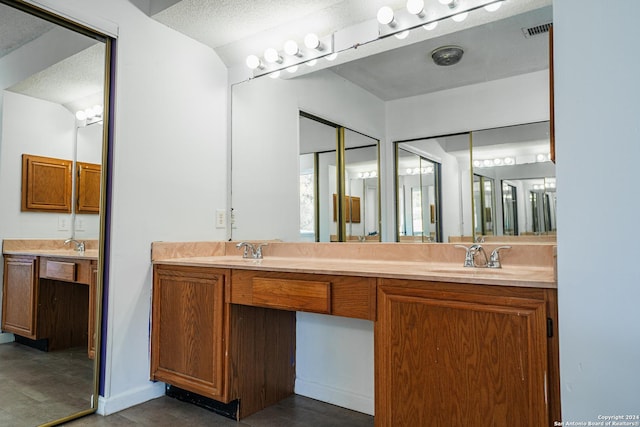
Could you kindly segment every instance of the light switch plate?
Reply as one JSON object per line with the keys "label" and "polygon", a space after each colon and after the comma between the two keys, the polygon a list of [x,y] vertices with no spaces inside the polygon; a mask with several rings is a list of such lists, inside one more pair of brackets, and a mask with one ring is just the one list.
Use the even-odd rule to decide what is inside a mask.
{"label": "light switch plate", "polygon": [[58,216],[58,230],[61,231],[69,231],[70,229],[70,218],[67,216]]}
{"label": "light switch plate", "polygon": [[217,209],[216,212],[215,223],[215,227],[219,229],[226,228],[226,211],[223,209]]}

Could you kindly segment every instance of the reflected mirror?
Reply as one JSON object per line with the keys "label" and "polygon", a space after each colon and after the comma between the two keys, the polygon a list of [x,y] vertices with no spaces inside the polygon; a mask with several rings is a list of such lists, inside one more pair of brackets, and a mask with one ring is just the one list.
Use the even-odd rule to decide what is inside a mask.
{"label": "reflected mirror", "polygon": [[[317,68],[302,66],[292,73],[282,72],[279,78],[259,77],[232,86],[232,135],[231,154],[232,220],[231,238],[236,239],[280,239],[286,241],[326,241],[339,232],[321,217],[334,214],[332,209],[314,209],[315,204],[332,203],[340,188],[318,192],[323,184],[312,180],[313,158],[304,146],[300,112],[305,112],[379,141],[379,217],[377,230],[364,223],[345,222],[345,240],[369,240],[369,233],[379,233],[380,241],[451,241],[455,239],[473,239],[475,235],[505,235],[501,181],[471,168],[470,131],[547,120],[549,116],[548,75],[548,26],[553,18],[550,1],[526,2],[505,2],[494,16],[483,10],[474,11],[463,25],[443,20],[433,33],[416,27],[403,42],[390,36],[339,54],[336,66],[319,59]],[[439,47],[453,44],[463,47],[464,53],[459,63],[448,67],[436,65],[430,54]],[[395,172],[394,163],[411,159],[418,162],[419,177]],[[335,151],[325,151],[323,155],[321,168],[338,167]],[[373,194],[373,187],[365,182],[345,182],[345,192],[353,187],[364,193]],[[474,203],[474,172],[485,183],[477,185],[478,203]],[[439,178],[421,173],[432,167],[439,170]],[[418,145],[420,140],[439,146],[435,151]],[[513,214],[505,233],[516,233]],[[321,231],[314,223],[328,224],[326,232]],[[522,228],[524,218],[518,218],[518,226]],[[343,54],[350,59],[339,62]],[[517,215],[525,215],[520,206]]]}
{"label": "reflected mirror", "polygon": [[[99,358],[99,323],[101,302],[100,255],[102,226],[100,213],[103,154],[106,140],[103,121],[106,83],[105,74],[110,45],[106,37],[75,27],[71,23],[32,10],[23,4],[4,0],[0,4],[0,24],[3,36],[0,40],[0,113],[1,117],[0,162],[0,236],[5,250],[7,241],[23,241],[26,253],[35,249],[24,242],[76,240],[85,243],[86,251],[75,256],[73,241],[66,247],[72,258],[54,259],[36,255],[32,265],[36,272],[31,283],[39,298],[34,310],[32,330],[26,331],[16,325],[13,316],[30,311],[28,300],[20,300],[14,286],[14,272],[20,269],[14,251],[3,255],[2,332],[0,336],[1,418],[6,425],[29,426],[49,423],[92,410],[97,404],[96,374]],[[21,211],[21,192],[25,190],[21,178],[22,158],[24,154],[68,161],[72,184],[65,196],[71,198],[71,212]],[[64,266],[70,259],[74,264],[77,274],[53,278],[47,265]],[[57,190],[45,188],[44,193]]]}
{"label": "reflected mirror", "polygon": [[549,121],[473,132],[473,160],[474,188],[473,195],[474,207],[475,239],[482,239],[491,236],[499,240],[510,240],[514,236],[518,236],[519,240],[550,241],[555,240],[556,230],[556,184],[555,165],[550,161],[549,148]]}

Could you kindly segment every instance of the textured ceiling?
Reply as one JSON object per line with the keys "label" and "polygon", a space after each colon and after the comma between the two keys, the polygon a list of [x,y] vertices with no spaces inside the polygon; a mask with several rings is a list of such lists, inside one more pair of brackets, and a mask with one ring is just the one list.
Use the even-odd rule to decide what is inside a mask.
{"label": "textured ceiling", "polygon": [[[520,25],[539,24],[551,19],[551,0],[506,0],[502,8],[492,15],[480,9],[463,23],[442,22],[435,31],[428,32],[418,28],[404,41],[389,37],[345,53],[335,62],[334,71],[370,90],[382,99],[390,99],[478,82],[545,68],[546,42],[525,39],[518,34]],[[375,19],[377,11],[384,4],[398,10],[405,7],[405,0],[183,0],[178,2],[162,0],[162,4],[168,7],[152,16],[156,20],[213,48],[229,68],[237,67],[249,53],[260,53],[268,46],[281,46],[288,38],[299,39],[309,32],[325,35]],[[93,79],[102,73],[102,61],[96,61],[95,51],[77,54],[15,86],[13,90],[68,105],[69,98],[84,98],[91,84],[81,78]],[[46,32],[52,25],[0,5],[0,47],[8,52]],[[463,60],[454,67],[438,68],[428,61],[428,53],[440,44],[459,44],[466,50]],[[490,23],[514,15],[521,15],[528,22],[514,20]],[[344,62],[352,56],[371,56],[349,64]],[[427,7],[436,7],[437,0],[426,0]],[[156,12],[160,7],[154,7],[148,13]],[[405,49],[394,49],[406,45]]]}
{"label": "textured ceiling", "polygon": [[53,28],[53,24],[36,17],[24,13],[6,5],[0,3],[0,58],[6,55],[25,44],[39,37]]}

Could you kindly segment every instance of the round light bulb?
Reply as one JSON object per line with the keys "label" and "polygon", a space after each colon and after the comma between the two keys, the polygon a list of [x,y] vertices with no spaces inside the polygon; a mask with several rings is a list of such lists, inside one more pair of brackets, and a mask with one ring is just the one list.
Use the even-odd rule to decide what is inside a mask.
{"label": "round light bulb", "polygon": [[87,119],[87,115],[86,115],[85,111],[79,110],[81,111],[77,111],[75,115],[76,119],[81,121]]}
{"label": "round light bulb", "polygon": [[395,37],[401,40],[407,38],[409,34],[409,30],[406,30],[395,34]]}
{"label": "round light bulb", "polygon": [[503,159],[499,158],[495,158],[494,160],[494,164],[497,165],[502,165],[503,163]]}
{"label": "round light bulb", "polygon": [[386,6],[380,8],[377,14],[377,19],[380,24],[385,25],[391,25],[394,19],[394,15],[393,11],[390,7]]}
{"label": "round light bulb", "polygon": [[414,15],[420,15],[423,13],[424,9],[424,0],[408,0],[406,6],[408,12]]}
{"label": "round light bulb", "polygon": [[515,163],[515,159],[511,157],[506,157],[504,160],[505,164],[510,165],[516,164]]}
{"label": "round light bulb", "polygon": [[407,174],[412,174],[412,170],[411,168],[407,168],[406,171]]}
{"label": "round light bulb", "polygon": [[316,65],[317,63],[317,59],[314,59],[310,60],[306,62],[307,66],[311,67]]}
{"label": "round light bulb", "polygon": [[291,56],[295,56],[299,54],[299,50],[297,42],[293,40],[289,40],[285,42],[284,46],[284,50],[286,54]]}
{"label": "round light bulb", "polygon": [[489,159],[487,159],[483,161],[483,165],[487,167],[489,167],[493,166],[493,161]]}
{"label": "round light bulb", "polygon": [[460,22],[464,21],[467,17],[468,16],[468,12],[463,12],[452,16],[452,19],[456,22]]}
{"label": "round light bulb", "polygon": [[281,59],[276,49],[272,48],[267,48],[264,53],[264,57],[267,62],[272,63],[281,62]]}
{"label": "round light bulb", "polygon": [[293,65],[287,68],[285,69],[290,73],[295,73],[298,69],[298,65]]}
{"label": "round light bulb", "polygon": [[482,166],[482,162],[479,160],[475,160],[473,163],[474,167],[480,167]]}
{"label": "round light bulb", "polygon": [[321,47],[320,45],[320,41],[317,35],[313,33],[310,33],[305,36],[304,40],[305,46],[309,49],[319,49],[319,51]]}
{"label": "round light bulb", "polygon": [[85,110],[86,116],[89,120],[90,119],[96,116],[95,112],[93,108],[88,108]]}
{"label": "round light bulb", "polygon": [[370,177],[377,177],[377,173],[376,171],[372,171],[371,173],[370,171]]}
{"label": "round light bulb", "polygon": [[334,53],[331,54],[326,56],[326,58],[328,61],[332,61],[336,59],[338,55],[338,54],[334,52]]}
{"label": "round light bulb", "polygon": [[430,31],[436,28],[438,24],[437,20],[428,24],[424,25],[423,26],[424,29]]}
{"label": "round light bulb", "polygon": [[538,154],[537,157],[536,156],[538,162],[543,162],[547,159],[545,159],[545,155],[543,154]]}
{"label": "round light bulb", "polygon": [[247,67],[253,70],[254,70],[260,67],[261,63],[260,59],[255,55],[248,55],[246,59],[246,63]]}
{"label": "round light bulb", "polygon": [[484,6],[484,9],[489,12],[494,12],[498,10],[501,7],[502,3],[503,2],[498,2],[494,3]]}
{"label": "round light bulb", "polygon": [[103,107],[102,105],[97,105],[99,104],[95,105],[94,104],[93,109],[94,111],[96,116],[102,116],[103,112],[104,112]]}

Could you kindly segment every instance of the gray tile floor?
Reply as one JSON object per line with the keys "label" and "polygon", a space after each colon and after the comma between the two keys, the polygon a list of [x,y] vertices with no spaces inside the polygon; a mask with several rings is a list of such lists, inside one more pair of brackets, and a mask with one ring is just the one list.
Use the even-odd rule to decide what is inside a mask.
{"label": "gray tile floor", "polygon": [[[21,427],[32,427],[44,422],[63,417],[89,407],[89,398],[92,381],[92,361],[86,357],[86,348],[46,353],[17,343],[0,344],[0,426]],[[91,415],[64,424],[71,427],[92,426],[181,426],[289,427],[373,427],[374,417],[300,396],[292,396],[239,422],[223,417],[203,408],[165,396],[108,416]]]}
{"label": "gray tile floor", "polygon": [[229,427],[311,427],[372,427],[374,423],[374,417],[300,396],[293,396],[246,418],[239,422],[217,415],[205,409],[165,396],[108,416],[92,415],[71,422],[65,425],[73,427],[90,426],[185,426],[193,427],[202,426]]}
{"label": "gray tile floor", "polygon": [[45,352],[12,342],[0,345],[0,426],[23,427],[30,427],[80,411],[89,407],[93,381],[93,361],[87,358],[87,348],[81,348],[52,352]]}

